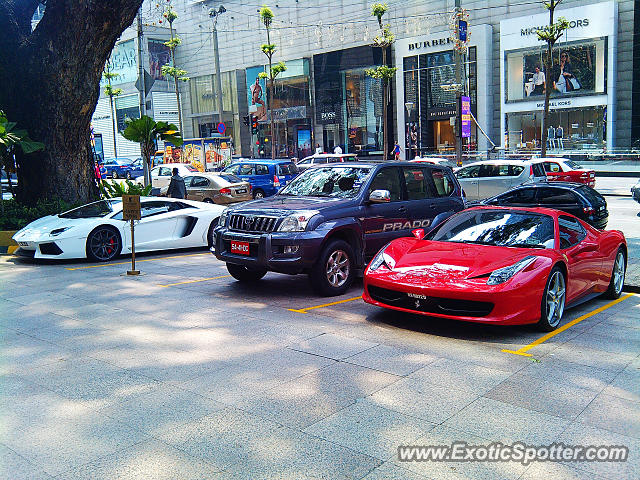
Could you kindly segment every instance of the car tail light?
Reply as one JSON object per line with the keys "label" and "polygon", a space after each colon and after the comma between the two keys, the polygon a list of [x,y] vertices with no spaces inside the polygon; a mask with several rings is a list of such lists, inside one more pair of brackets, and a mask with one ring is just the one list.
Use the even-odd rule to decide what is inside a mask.
{"label": "car tail light", "polygon": [[275,175],[274,174],[273,185],[275,187],[280,187],[280,182],[277,176]]}
{"label": "car tail light", "polygon": [[249,192],[252,191],[252,185],[250,184],[248,184],[248,190]]}
{"label": "car tail light", "polygon": [[534,177],[534,170],[532,165],[530,165],[530,173],[529,175],[532,180]]}
{"label": "car tail light", "polygon": [[593,215],[597,212],[591,207],[585,207],[584,206],[583,211],[586,215]]}
{"label": "car tail light", "polygon": [[231,189],[229,188],[224,188],[220,189],[220,194],[231,194]]}

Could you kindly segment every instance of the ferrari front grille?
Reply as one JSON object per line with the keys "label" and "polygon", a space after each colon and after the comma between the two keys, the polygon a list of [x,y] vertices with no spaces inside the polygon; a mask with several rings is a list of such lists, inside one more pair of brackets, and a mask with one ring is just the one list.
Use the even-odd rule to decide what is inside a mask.
{"label": "ferrari front grille", "polygon": [[416,298],[410,297],[407,293],[375,286],[369,286],[368,289],[370,295],[374,300],[387,305],[420,312],[448,315],[452,316],[483,317],[489,315],[493,309],[494,303],[427,296],[426,298]]}
{"label": "ferrari front grille", "polygon": [[229,226],[230,230],[257,233],[272,233],[276,228],[278,220],[277,217],[236,214],[230,215]]}

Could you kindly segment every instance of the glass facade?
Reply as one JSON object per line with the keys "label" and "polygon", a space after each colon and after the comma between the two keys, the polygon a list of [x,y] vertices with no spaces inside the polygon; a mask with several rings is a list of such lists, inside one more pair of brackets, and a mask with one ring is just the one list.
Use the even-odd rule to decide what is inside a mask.
{"label": "glass facade", "polygon": [[135,95],[124,95],[114,98],[116,114],[116,124],[119,132],[123,132],[126,127],[125,119],[135,119],[140,118],[139,100],[139,96],[134,94]]}
{"label": "glass facade", "polygon": [[[215,97],[215,74],[190,78],[190,97],[193,120],[193,128],[194,136],[200,138],[207,138],[220,136],[217,130],[218,115]],[[235,71],[221,72],[223,119],[226,128],[225,135],[239,140],[233,144],[238,150],[234,153],[241,154],[239,138],[240,132],[240,122],[238,113],[238,97],[236,75]]]}
{"label": "glass facade", "polygon": [[[551,150],[578,150],[603,149],[606,145],[606,107],[602,106],[595,107],[555,110],[550,111],[548,133],[547,148]],[[540,149],[542,134],[541,128],[543,112],[521,112],[507,114],[508,136],[508,147],[523,150]]]}
{"label": "glass facade", "polygon": [[[449,50],[433,53],[410,56],[403,59],[403,67],[405,102],[405,139],[408,159],[423,153],[449,153],[455,150],[455,132],[450,120],[456,113],[456,95],[454,90],[442,88],[443,85],[450,85],[456,82],[454,51]],[[467,87],[471,101],[471,109],[475,116],[477,104],[477,70],[476,47],[470,47],[466,63]],[[477,148],[477,130],[474,122],[472,122],[470,139],[465,140],[464,149],[474,150]]]}
{"label": "glass facade", "polygon": [[[324,151],[332,152],[335,147],[339,145],[344,153],[351,152],[364,156],[371,154],[381,155],[383,144],[383,86],[381,81],[368,76],[365,72],[367,68],[382,64],[382,51],[368,46],[322,54],[314,56],[315,91],[316,107],[315,117],[316,123],[316,143],[320,144]],[[388,118],[392,118],[392,106],[391,101],[388,106]],[[390,145],[394,140],[392,132],[389,136]],[[386,120],[390,130],[391,122]]]}

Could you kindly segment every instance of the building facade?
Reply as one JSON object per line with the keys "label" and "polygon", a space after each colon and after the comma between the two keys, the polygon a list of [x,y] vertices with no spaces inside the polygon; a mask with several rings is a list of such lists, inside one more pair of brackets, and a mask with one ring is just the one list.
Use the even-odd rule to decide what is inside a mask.
{"label": "building facade", "polygon": [[[417,154],[453,152],[455,144],[451,116],[455,108],[454,93],[441,86],[453,83],[455,76],[448,24],[454,1],[392,2],[385,17],[397,39],[386,59],[398,69],[392,85],[388,118],[382,118],[382,86],[364,73],[365,69],[381,64],[381,51],[371,46],[379,27],[368,4],[339,0],[329,2],[284,0],[270,6],[275,14],[270,41],[276,45],[275,62],[284,61],[288,68],[275,82],[274,98],[270,100],[266,82],[256,76],[265,69],[266,58],[259,48],[267,39],[255,5],[225,4],[226,12],[219,16],[217,25],[223,96],[222,118],[228,135],[233,137],[236,156],[269,156],[273,144],[278,156],[302,157],[315,149],[317,143],[327,152],[340,144],[341,150],[365,155],[381,155],[381,125],[387,125],[390,141],[399,141],[407,158]],[[574,69],[578,88],[570,81],[569,90],[556,89],[552,96],[550,126],[562,126],[563,141],[548,145],[557,150],[599,151],[630,147],[640,128],[633,118],[633,50],[638,41],[634,31],[634,0],[586,3],[582,0],[565,0],[555,15],[567,17],[571,25],[554,50],[554,66],[549,75],[557,73],[563,52],[569,57],[568,70]],[[542,127],[540,80],[544,58],[542,46],[532,29],[549,21],[542,2],[505,1],[489,7],[475,3],[468,6],[470,39],[465,74],[474,119],[471,138],[463,144],[465,151],[485,151],[493,144],[514,150],[539,149]],[[220,117],[216,109],[212,27],[209,9],[219,9],[220,2],[208,0],[171,0],[178,17],[173,26],[183,41],[176,54],[177,65],[187,71],[191,81],[180,84],[184,137],[216,136],[215,128]],[[155,115],[154,93],[172,93],[172,80],[157,81],[145,103]],[[130,82],[117,104],[116,118],[135,106],[125,95],[138,92]],[[260,117],[257,135],[241,121],[248,113]],[[143,9],[146,24],[152,20],[155,2],[144,2]],[[271,133],[268,106],[273,106],[275,129]],[[104,106],[95,115],[106,117]],[[153,68],[146,58],[144,68]]]}

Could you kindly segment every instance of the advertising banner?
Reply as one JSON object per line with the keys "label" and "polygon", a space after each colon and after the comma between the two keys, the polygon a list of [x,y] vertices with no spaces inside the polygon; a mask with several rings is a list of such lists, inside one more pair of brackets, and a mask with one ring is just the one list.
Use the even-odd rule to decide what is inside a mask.
{"label": "advertising banner", "polygon": [[461,110],[460,108],[461,115],[461,137],[466,138],[471,138],[471,116],[470,97],[466,96],[461,96]]}
{"label": "advertising banner", "polygon": [[266,121],[266,80],[259,78],[258,74],[265,71],[263,66],[246,68],[246,75],[248,102],[248,110],[250,114],[257,116],[259,122]]}
{"label": "advertising banner", "polygon": [[188,163],[192,165],[200,171],[211,171],[223,168],[231,163],[231,149],[228,136],[220,138],[205,138],[185,139],[183,145],[179,147],[175,146],[165,141],[165,154],[164,163]]}
{"label": "advertising banner", "polygon": [[163,66],[169,63],[170,59],[170,50],[164,43],[164,41],[158,40],[148,40],[149,64],[149,75],[155,80],[163,80],[164,78],[161,70]]}

